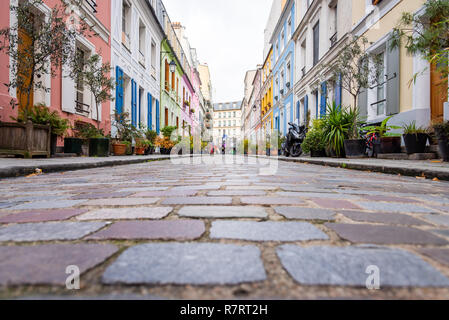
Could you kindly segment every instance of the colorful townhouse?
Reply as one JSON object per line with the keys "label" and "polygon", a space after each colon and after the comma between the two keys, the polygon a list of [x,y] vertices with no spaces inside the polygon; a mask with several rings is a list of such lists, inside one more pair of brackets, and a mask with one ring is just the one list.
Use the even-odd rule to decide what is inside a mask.
{"label": "colorful townhouse", "polygon": [[[446,90],[440,86],[441,79],[433,71],[432,66],[418,55],[409,55],[404,47],[391,51],[389,46],[392,33],[404,12],[408,12],[418,14],[424,10],[425,0],[384,0],[380,1],[322,0],[309,1],[305,0],[297,0],[298,12],[298,24],[293,36],[296,48],[296,61],[294,93],[298,119],[303,124],[308,111],[312,119],[322,117],[326,112],[326,104],[335,102],[344,106],[353,106],[352,96],[337,83],[331,86],[327,80],[331,77],[328,68],[348,42],[355,37],[366,37],[369,43],[366,51],[379,56],[381,61],[381,71],[379,85],[363,90],[357,99],[361,116],[371,123],[378,123],[389,116],[393,116],[390,123],[401,126],[415,120],[419,126],[428,126],[431,121],[449,117],[449,110],[444,111],[449,105]],[[416,81],[411,81],[416,73]]]}
{"label": "colorful townhouse", "polygon": [[[366,89],[359,97],[359,107],[363,115],[366,115],[369,122],[377,122],[393,114],[392,124],[401,125],[415,120],[419,126],[428,126],[431,120],[441,120],[445,117],[449,118],[449,109],[447,85],[441,87],[441,78],[435,71],[434,67],[418,55],[409,55],[404,47],[391,51],[389,47],[392,29],[398,24],[403,12],[418,14],[424,13],[425,0],[384,0],[382,1],[361,1],[353,4],[352,17],[353,28],[352,33],[356,36],[365,36],[371,44],[367,50],[372,53],[381,56],[383,63],[383,82],[375,88]],[[411,81],[416,73],[416,81]]]}
{"label": "colorful townhouse", "polygon": [[326,114],[327,104],[335,101],[337,105],[351,105],[351,97],[347,92],[343,92],[340,82],[329,86],[328,79],[333,75],[326,71],[341,51],[347,42],[351,31],[352,10],[354,1],[350,0],[335,0],[331,1],[323,0],[308,1],[304,0],[297,0],[298,11],[297,9],[298,24],[293,36],[296,48],[295,81],[294,87],[295,103],[295,119],[301,123],[305,123],[308,112],[311,119],[320,118]]}
{"label": "colorful townhouse", "polygon": [[129,114],[131,122],[136,128],[147,128],[159,132],[160,102],[161,64],[160,60],[161,44],[165,36],[161,23],[164,19],[161,15],[162,1],[132,0],[111,0],[112,33],[111,40],[111,48],[113,73],[116,80],[115,101],[111,108],[111,117],[118,113],[125,112]]}
{"label": "colorful townhouse", "polygon": [[272,110],[273,104],[273,86],[272,63],[272,49],[271,47],[262,67],[262,87],[261,92],[262,98],[261,109],[261,113],[262,129],[265,134],[266,135],[271,133],[273,129],[273,114]]}
{"label": "colorful townhouse", "polygon": [[294,0],[288,0],[283,7],[282,12],[274,30],[270,43],[273,47],[273,71],[274,87],[273,91],[274,97],[273,106],[274,128],[279,131],[283,136],[288,132],[288,122],[292,122],[295,117],[294,110],[294,97],[293,92],[294,76],[295,54],[295,44],[293,40],[293,35],[295,30],[296,12],[296,4]]}
{"label": "colorful townhouse", "polygon": [[[111,129],[110,108],[110,103],[106,102],[101,105],[97,114],[93,96],[86,86],[78,83],[72,78],[62,76],[65,67],[63,65],[54,78],[47,74],[43,82],[48,91],[40,89],[34,89],[32,95],[32,104],[44,104],[51,110],[57,111],[62,117],[68,119],[73,127],[88,123],[96,126],[99,120],[100,127],[105,133],[109,133]],[[98,36],[78,36],[73,46],[73,50],[83,54],[85,59],[94,54],[100,54],[104,63],[111,61],[110,39],[111,19],[111,1],[96,1],[88,0],[83,2],[77,13],[82,15],[98,34]],[[3,84],[0,88],[0,120],[8,122],[17,115],[18,108],[11,109],[10,104],[11,99],[17,99],[17,91],[13,89],[9,91]],[[14,16],[10,14],[10,6],[16,6],[20,0],[5,0],[0,2],[1,21],[0,28],[13,27],[15,22]],[[9,57],[5,54],[0,54],[0,83],[8,83],[13,76],[12,72],[9,68]],[[42,19],[50,16],[53,7],[60,4],[60,0],[44,0],[42,6],[36,7],[36,11]],[[62,138],[59,138],[58,145],[60,150],[63,145]],[[18,99],[17,104],[24,106],[24,102]]]}

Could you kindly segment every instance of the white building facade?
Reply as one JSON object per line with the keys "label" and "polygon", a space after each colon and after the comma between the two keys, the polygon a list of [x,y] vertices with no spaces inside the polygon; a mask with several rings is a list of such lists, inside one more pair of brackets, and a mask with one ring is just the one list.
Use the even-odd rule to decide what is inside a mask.
{"label": "white building facade", "polygon": [[115,91],[115,101],[111,107],[111,115],[114,116],[115,112],[129,112],[131,123],[137,127],[155,130],[157,118],[156,113],[159,109],[160,97],[160,64],[161,43],[164,38],[163,24],[162,4],[160,0],[111,0],[111,23],[112,27],[111,34],[111,63],[113,75],[117,83]]}

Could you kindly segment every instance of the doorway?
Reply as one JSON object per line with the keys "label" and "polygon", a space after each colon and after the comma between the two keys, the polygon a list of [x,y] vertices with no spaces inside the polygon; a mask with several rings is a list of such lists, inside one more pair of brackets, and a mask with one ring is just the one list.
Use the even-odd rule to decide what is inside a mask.
{"label": "doorway", "polygon": [[444,79],[441,74],[437,69],[437,66],[433,64],[431,67],[431,74],[430,79],[431,77],[431,121],[438,122],[443,120],[444,116],[444,103],[448,101],[448,94],[447,79]]}

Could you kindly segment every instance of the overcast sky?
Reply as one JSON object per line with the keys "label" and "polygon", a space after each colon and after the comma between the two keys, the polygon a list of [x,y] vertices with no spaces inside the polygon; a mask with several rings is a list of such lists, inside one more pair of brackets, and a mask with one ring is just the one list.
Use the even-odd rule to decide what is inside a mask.
{"label": "overcast sky", "polygon": [[197,49],[198,57],[201,63],[208,63],[211,72],[212,82],[214,89],[214,102],[222,102],[242,100],[244,91],[243,84],[245,72],[251,69],[255,69],[257,65],[263,63],[263,52],[264,30],[271,7],[272,0],[163,0],[169,16],[172,22],[181,22],[186,28],[186,33],[192,47]]}

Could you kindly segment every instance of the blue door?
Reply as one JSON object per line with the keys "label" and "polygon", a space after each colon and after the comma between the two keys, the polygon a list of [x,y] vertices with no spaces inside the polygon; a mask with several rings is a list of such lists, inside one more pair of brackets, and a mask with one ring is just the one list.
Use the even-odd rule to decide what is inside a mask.
{"label": "blue door", "polygon": [[160,101],[156,100],[156,131],[159,136],[160,133],[160,109],[159,102]]}
{"label": "blue door", "polygon": [[142,94],[143,94],[142,90],[139,90],[139,107],[138,111],[139,109],[138,115],[139,123],[139,127],[140,129],[142,122],[141,115],[142,105],[141,107],[142,99]]}
{"label": "blue door", "polygon": [[135,126],[137,125],[137,86],[135,81],[133,79],[131,82],[132,86],[132,90],[131,109],[131,113],[132,125]]}
{"label": "blue door", "polygon": [[148,128],[149,130],[153,130],[153,125],[152,127],[153,120],[152,111],[152,97],[150,93],[148,93],[147,96],[147,100],[148,104],[147,109],[147,122]]}
{"label": "blue door", "polygon": [[296,117],[298,125],[300,122],[300,102],[298,101],[296,105],[296,115],[297,115]]}
{"label": "blue door", "polygon": [[321,95],[320,112],[320,118],[323,118],[326,114],[326,108],[327,90],[327,83],[325,82],[324,81],[321,85]]}
{"label": "blue door", "polygon": [[123,85],[124,81],[123,76],[123,70],[119,67],[117,65],[116,70],[116,113],[120,115],[123,111],[123,92],[124,90]]}

